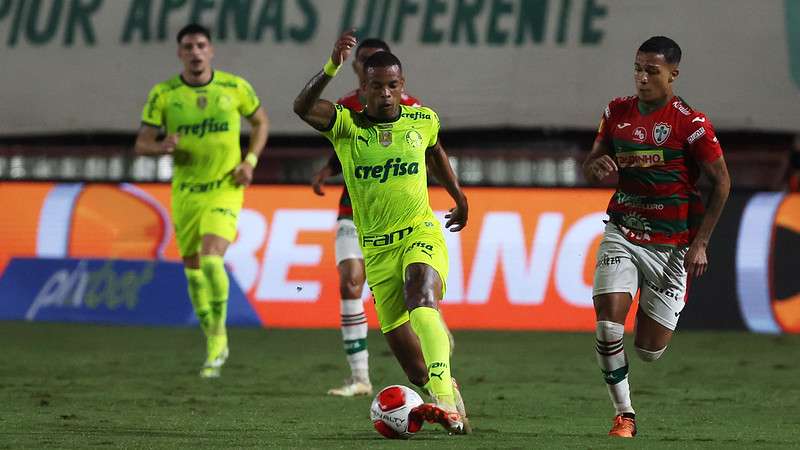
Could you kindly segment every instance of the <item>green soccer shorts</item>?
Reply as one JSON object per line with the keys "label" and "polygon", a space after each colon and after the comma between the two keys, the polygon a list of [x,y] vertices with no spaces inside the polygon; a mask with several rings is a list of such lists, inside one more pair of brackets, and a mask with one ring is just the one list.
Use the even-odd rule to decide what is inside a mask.
{"label": "green soccer shorts", "polygon": [[375,300],[375,306],[382,332],[386,333],[406,323],[409,319],[409,313],[405,303],[404,294],[405,271],[407,266],[413,263],[421,263],[429,265],[439,274],[443,286],[442,295],[444,295],[449,267],[448,252],[439,222],[424,222],[419,225],[395,247],[369,255],[365,254],[365,265],[367,280]]}
{"label": "green soccer shorts", "polygon": [[202,236],[209,234],[217,235],[233,243],[236,236],[238,218],[243,202],[243,195],[242,190],[233,191],[195,194],[173,195],[172,202],[172,212],[177,244],[182,257],[192,256],[200,252],[202,242]]}

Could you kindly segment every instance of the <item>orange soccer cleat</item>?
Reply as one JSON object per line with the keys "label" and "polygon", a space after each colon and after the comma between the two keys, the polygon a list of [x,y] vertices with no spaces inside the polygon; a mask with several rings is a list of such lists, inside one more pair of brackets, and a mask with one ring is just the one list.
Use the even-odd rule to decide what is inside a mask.
{"label": "orange soccer cleat", "polygon": [[423,420],[432,423],[437,423],[443,426],[446,431],[451,434],[466,434],[466,432],[461,414],[454,411],[448,411],[432,403],[425,403],[412,410],[411,415],[413,415],[419,420]]}
{"label": "orange soccer cleat", "polygon": [[636,435],[637,431],[635,418],[624,417],[622,414],[615,416],[613,426],[607,435],[611,436],[628,438],[632,438]]}

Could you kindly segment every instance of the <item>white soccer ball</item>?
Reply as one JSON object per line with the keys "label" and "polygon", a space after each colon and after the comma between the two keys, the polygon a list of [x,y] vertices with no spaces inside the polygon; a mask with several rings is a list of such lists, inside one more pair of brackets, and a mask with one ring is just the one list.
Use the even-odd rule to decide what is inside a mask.
{"label": "white soccer ball", "polygon": [[416,391],[401,385],[392,385],[381,390],[376,396],[371,405],[370,416],[376,430],[385,437],[395,439],[407,439],[411,437],[422,428],[422,421],[408,416],[412,409],[424,403]]}

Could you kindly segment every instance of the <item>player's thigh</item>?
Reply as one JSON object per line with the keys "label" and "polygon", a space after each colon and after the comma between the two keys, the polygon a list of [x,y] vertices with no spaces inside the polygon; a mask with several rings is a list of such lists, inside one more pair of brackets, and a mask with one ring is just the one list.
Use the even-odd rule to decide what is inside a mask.
{"label": "player's thigh", "polygon": [[223,256],[231,242],[231,241],[221,236],[214,234],[205,234],[201,236],[201,255],[212,255]]}
{"label": "player's thigh", "polygon": [[446,284],[449,268],[449,262],[447,248],[440,228],[437,223],[433,226],[427,226],[423,224],[404,240],[403,266],[404,286],[406,305],[409,310],[419,306],[438,308],[438,303],[443,297],[446,291]]}
{"label": "player's thigh", "polygon": [[200,226],[204,209],[203,205],[191,202],[186,199],[173,198],[172,216],[176,242],[180,253],[188,267],[193,267],[191,264],[197,256],[201,248],[201,241]]}
{"label": "player's thigh", "polygon": [[[208,243],[216,246],[212,249],[218,253],[209,253],[210,254],[223,254],[227,246],[224,241],[228,244],[235,239],[237,231],[238,217],[242,205],[240,196],[236,193],[232,193],[228,195],[221,194],[217,196],[209,198],[205,208],[200,219],[199,232],[201,236],[205,236],[210,235],[217,236],[223,240],[210,239]],[[222,253],[219,253],[221,247],[225,247],[221,249]]]}
{"label": "player's thigh", "polygon": [[406,323],[409,319],[407,309],[404,302],[402,268],[402,246],[397,248],[366,256],[364,260],[367,280],[373,295],[376,311],[382,332],[387,333]]}
{"label": "player's thigh", "polygon": [[427,369],[418,336],[413,331],[409,323],[406,322],[401,325],[386,333],[384,335],[390,348],[406,374],[413,383],[421,386],[426,382],[427,374]]}
{"label": "player's thigh", "polygon": [[642,284],[639,302],[639,309],[636,336],[637,343],[647,344],[641,348],[657,350],[663,348],[668,342],[677,326],[680,315],[685,305],[688,275],[683,265],[686,251],[686,247],[672,248],[662,248],[642,247],[639,257],[641,270]]}
{"label": "player's thigh", "polygon": [[593,298],[596,315],[598,320],[608,320],[620,323],[624,322],[633,299],[639,287],[639,270],[636,263],[634,246],[625,240],[613,224],[608,224],[597,253],[593,285]]}
{"label": "player's thigh", "polygon": [[336,263],[338,267],[342,261],[353,259],[363,260],[363,255],[359,244],[357,230],[352,220],[348,219],[338,219],[336,226],[335,252]]}

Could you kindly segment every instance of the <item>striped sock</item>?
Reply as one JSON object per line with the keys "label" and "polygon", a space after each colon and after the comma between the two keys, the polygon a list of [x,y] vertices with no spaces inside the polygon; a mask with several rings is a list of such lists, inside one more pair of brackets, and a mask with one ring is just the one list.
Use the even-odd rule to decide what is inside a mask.
{"label": "striped sock", "polygon": [[596,357],[605,379],[610,397],[615,407],[617,414],[628,413],[634,413],[631,403],[628,376],[628,363],[623,344],[624,326],[618,323],[609,321],[597,321],[596,326]]}
{"label": "striped sock", "polygon": [[367,335],[368,327],[363,302],[359,299],[341,299],[341,328],[344,348],[347,360],[350,367],[353,378],[362,381],[369,382],[368,365]]}

